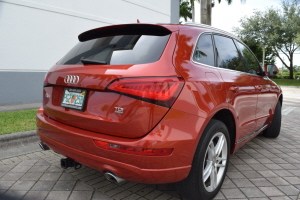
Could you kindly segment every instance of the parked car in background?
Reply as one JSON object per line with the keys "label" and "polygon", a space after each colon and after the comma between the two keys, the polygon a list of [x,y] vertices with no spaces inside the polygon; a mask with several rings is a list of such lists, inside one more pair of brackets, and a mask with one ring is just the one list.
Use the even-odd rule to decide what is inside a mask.
{"label": "parked car in background", "polygon": [[[209,26],[196,24],[123,24],[99,28],[87,31],[78,36],[80,42],[57,63],[50,69],[45,78],[43,92],[43,105],[37,113],[37,131],[41,141],[40,145],[44,150],[50,149],[67,157],[60,162],[63,168],[73,167],[80,168],[81,164],[102,171],[108,180],[119,182],[125,180],[151,184],[176,183],[180,194],[189,199],[211,199],[217,195],[223,182],[228,166],[230,153],[232,154],[252,138],[261,133],[268,137],[274,138],[279,135],[281,122],[282,90],[269,79],[248,47],[234,35]],[[272,68],[272,73],[277,71]]]}

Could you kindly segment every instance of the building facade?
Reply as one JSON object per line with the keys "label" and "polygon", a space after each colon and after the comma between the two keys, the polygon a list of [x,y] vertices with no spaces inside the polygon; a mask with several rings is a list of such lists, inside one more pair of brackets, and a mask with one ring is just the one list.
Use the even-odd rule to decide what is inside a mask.
{"label": "building facade", "polygon": [[1,54],[0,71],[0,104],[16,103],[23,102],[38,101],[42,100],[42,88],[44,76],[47,70],[71,49],[78,41],[77,35],[85,31],[94,28],[116,24],[132,23],[136,23],[137,19],[142,23],[179,23],[179,0],[84,0],[29,0],[0,0],[0,50]]}

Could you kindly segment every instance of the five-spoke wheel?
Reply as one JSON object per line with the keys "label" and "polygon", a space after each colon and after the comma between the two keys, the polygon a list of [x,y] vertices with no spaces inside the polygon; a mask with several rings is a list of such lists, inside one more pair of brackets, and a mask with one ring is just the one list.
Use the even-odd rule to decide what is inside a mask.
{"label": "five-spoke wheel", "polygon": [[214,191],[217,187],[222,179],[222,178],[224,174],[227,161],[227,141],[225,135],[221,132],[219,132],[214,135],[209,144],[206,151],[205,157],[205,161],[203,167],[203,183],[207,191],[210,192]]}
{"label": "five-spoke wheel", "polygon": [[180,193],[187,199],[191,199],[204,200],[212,199],[216,196],[220,189],[224,180],[226,173],[228,165],[229,151],[230,143],[229,134],[227,128],[224,123],[218,120],[213,119],[209,123],[205,129],[202,135],[196,150],[191,170],[187,178],[177,184],[177,188]]}

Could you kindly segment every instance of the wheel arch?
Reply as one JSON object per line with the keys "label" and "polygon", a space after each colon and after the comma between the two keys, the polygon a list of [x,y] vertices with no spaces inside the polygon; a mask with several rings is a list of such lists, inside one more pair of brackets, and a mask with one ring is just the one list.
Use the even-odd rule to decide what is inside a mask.
{"label": "wheel arch", "polygon": [[215,119],[223,122],[227,128],[229,133],[230,139],[230,150],[232,154],[234,148],[236,137],[236,125],[234,117],[231,111],[227,109],[223,109],[214,114],[214,116],[210,119]]}

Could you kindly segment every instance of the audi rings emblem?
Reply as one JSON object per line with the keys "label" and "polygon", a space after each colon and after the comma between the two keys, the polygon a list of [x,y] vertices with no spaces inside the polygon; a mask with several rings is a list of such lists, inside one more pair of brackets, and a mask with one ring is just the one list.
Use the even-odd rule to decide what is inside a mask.
{"label": "audi rings emblem", "polygon": [[77,84],[79,81],[79,76],[72,75],[68,75],[64,78],[64,82],[68,84]]}

